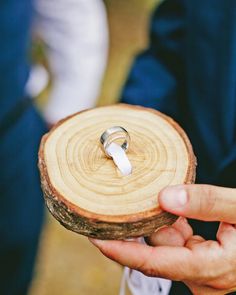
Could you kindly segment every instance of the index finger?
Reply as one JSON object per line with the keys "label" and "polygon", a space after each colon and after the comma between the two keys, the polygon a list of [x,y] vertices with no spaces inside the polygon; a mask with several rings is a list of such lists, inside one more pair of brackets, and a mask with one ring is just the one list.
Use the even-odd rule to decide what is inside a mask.
{"label": "index finger", "polygon": [[136,242],[114,241],[89,240],[107,257],[115,261],[124,266],[128,266],[129,268],[138,270],[148,276],[160,277],[173,280],[190,280],[196,277],[196,273],[200,273],[196,269],[200,263],[193,257],[191,250],[183,247],[169,247],[167,246],[153,247]]}

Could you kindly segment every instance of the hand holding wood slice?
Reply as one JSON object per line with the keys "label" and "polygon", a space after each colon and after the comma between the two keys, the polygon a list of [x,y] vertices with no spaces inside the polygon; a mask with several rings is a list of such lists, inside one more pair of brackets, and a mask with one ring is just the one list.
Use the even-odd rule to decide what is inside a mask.
{"label": "hand holding wood slice", "polygon": [[[39,165],[42,187],[48,209],[57,220],[68,229],[87,236],[102,239],[122,239],[149,235],[162,226],[172,224],[177,217],[160,209],[157,198],[159,192],[166,186],[194,182],[196,161],[191,145],[186,135],[179,125],[170,118],[157,111],[141,107],[119,104],[115,105],[97,108],[75,114],[57,123],[53,129],[42,138],[39,153]],[[132,174],[127,176],[122,175],[112,160],[105,155],[100,143],[100,137],[103,131],[113,126],[122,126],[128,131],[131,138],[130,146],[127,155],[132,165]]]}

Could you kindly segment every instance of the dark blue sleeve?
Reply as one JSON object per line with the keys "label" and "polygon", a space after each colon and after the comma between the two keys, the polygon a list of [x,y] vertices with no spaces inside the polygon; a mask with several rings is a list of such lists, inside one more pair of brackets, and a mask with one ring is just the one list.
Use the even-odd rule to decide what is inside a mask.
{"label": "dark blue sleeve", "polygon": [[183,59],[184,53],[184,27],[185,23],[184,14],[184,0],[167,0],[162,2],[154,12],[151,24],[150,41],[149,48],[138,56],[135,60],[127,81],[123,90],[121,101],[125,103],[140,105],[157,109],[174,117],[178,117],[178,98],[183,88],[184,70],[184,63]]}

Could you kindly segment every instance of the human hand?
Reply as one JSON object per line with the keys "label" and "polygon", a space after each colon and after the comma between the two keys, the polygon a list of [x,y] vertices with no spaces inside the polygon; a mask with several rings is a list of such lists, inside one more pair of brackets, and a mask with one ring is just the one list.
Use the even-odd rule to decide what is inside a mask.
{"label": "human hand", "polygon": [[[185,185],[165,188],[159,195],[159,202],[162,209],[177,215],[182,216],[172,227],[167,227],[163,228],[148,238],[149,245],[145,245],[135,242],[91,240],[100,250],[103,254],[121,264],[140,271],[149,276],[161,277],[184,282],[191,290],[195,294],[226,294],[236,290],[236,190],[232,189],[205,185]],[[221,221],[217,234],[217,241],[207,241],[199,236],[193,235],[191,228],[183,217],[187,217],[207,221]]]}

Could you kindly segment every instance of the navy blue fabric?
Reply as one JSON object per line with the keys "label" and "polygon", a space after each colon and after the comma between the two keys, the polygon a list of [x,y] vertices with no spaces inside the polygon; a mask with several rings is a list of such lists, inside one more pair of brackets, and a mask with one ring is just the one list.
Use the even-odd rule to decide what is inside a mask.
{"label": "navy blue fabric", "polygon": [[0,174],[0,234],[1,238],[0,249],[0,294],[7,295],[18,295],[27,294],[27,289],[30,282],[37,248],[39,235],[43,219],[43,199],[39,183],[39,178],[37,166],[37,153],[40,137],[46,130],[44,123],[33,107],[31,107],[23,114],[1,139],[0,144],[0,161],[1,165]]}
{"label": "navy blue fabric", "polygon": [[19,103],[24,97],[25,84],[27,80],[29,71],[28,58],[28,49],[30,32],[31,10],[31,0],[2,0],[0,4],[0,114],[0,233],[1,240],[0,245],[0,294],[5,295],[26,295],[31,278],[38,242],[39,235],[43,218],[43,200],[39,182],[39,178],[37,166],[37,152],[40,138],[46,130],[45,126],[41,118],[32,106],[26,100],[26,103]]}
{"label": "navy blue fabric", "polygon": [[[236,24],[236,0],[201,0],[197,1],[189,0],[167,0],[162,2],[159,8],[155,11],[152,22],[149,48],[139,56],[135,61],[122,95],[122,102],[142,105],[155,108],[168,114],[177,120],[187,132],[191,140],[198,159],[198,182],[217,183],[221,182],[221,175],[236,160]],[[231,186],[235,185],[234,179],[228,177],[223,181]]]}
{"label": "navy blue fabric", "polygon": [[[151,25],[150,42],[149,48],[138,56],[135,60],[123,91],[121,101],[126,103],[142,105],[160,110],[176,119],[185,130],[190,138],[198,160],[197,177],[197,182],[236,187],[236,55],[236,0],[164,0],[154,13]],[[190,220],[195,232],[209,239],[215,239],[215,235],[218,225],[217,223],[207,223]],[[191,294],[184,285],[174,283],[170,294]]]}
{"label": "navy blue fabric", "polygon": [[32,0],[4,0],[0,2],[0,124],[1,124],[2,119],[12,108],[17,102],[25,96],[24,93],[25,84],[28,78],[29,69],[28,60],[28,56],[27,54],[29,45],[30,25],[32,14]]}

